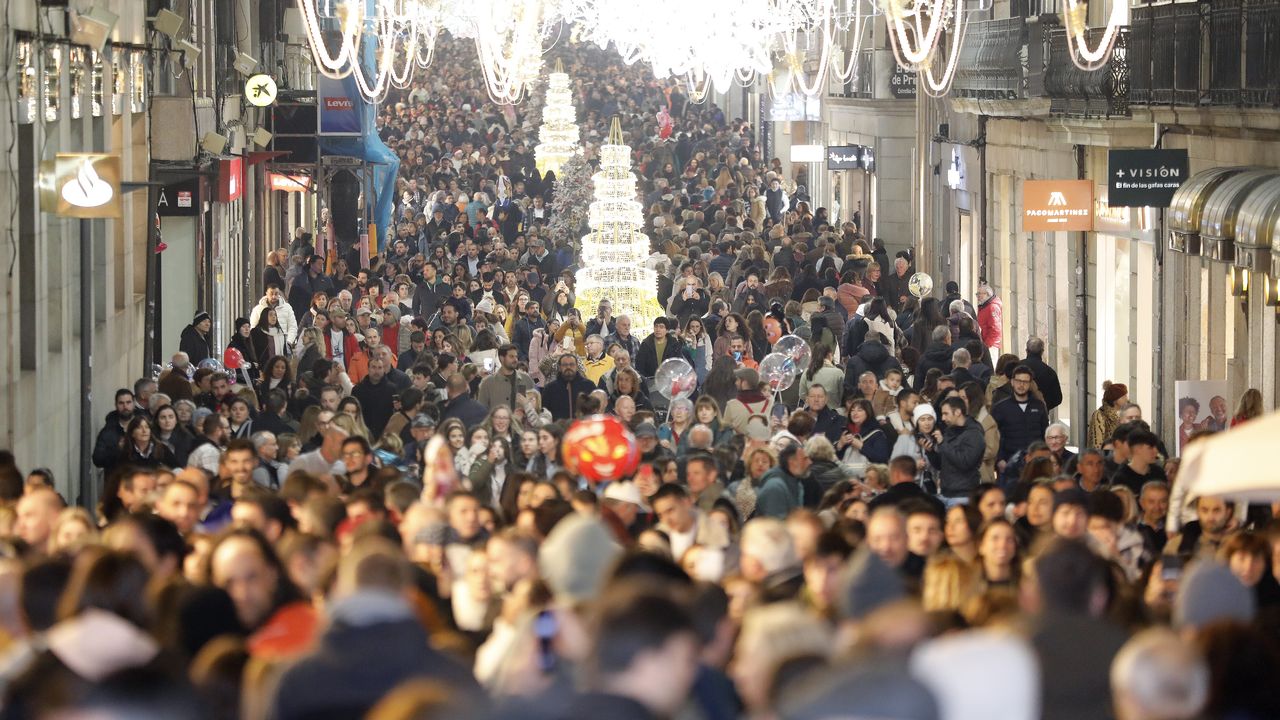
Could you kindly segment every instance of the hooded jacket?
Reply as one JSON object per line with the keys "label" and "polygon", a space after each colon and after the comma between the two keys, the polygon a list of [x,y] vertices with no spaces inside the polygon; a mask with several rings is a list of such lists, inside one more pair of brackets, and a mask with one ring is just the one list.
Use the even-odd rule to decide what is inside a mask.
{"label": "hooded jacket", "polygon": [[963,426],[947,426],[943,433],[944,441],[936,446],[940,462],[940,491],[946,497],[965,497],[980,483],[980,468],[986,448],[984,432],[979,422],[971,416],[967,416]]}
{"label": "hooded jacket", "polygon": [[901,369],[900,363],[892,356],[884,345],[878,342],[865,342],[849,358],[846,364],[843,389],[845,397],[857,394],[858,377],[867,370],[873,372],[878,379],[883,379],[889,369]]}
{"label": "hooded jacket", "polygon": [[922,389],[928,370],[936,367],[944,374],[948,374],[952,369],[952,356],[953,350],[952,346],[942,343],[935,342],[930,344],[918,364],[914,377],[914,390],[918,391]]}

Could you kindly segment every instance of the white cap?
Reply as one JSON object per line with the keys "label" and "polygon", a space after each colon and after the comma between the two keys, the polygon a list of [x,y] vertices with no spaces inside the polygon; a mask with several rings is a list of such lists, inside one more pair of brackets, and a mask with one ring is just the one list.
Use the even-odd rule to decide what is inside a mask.
{"label": "white cap", "polygon": [[604,499],[629,503],[642,508],[644,504],[640,492],[633,481],[616,481],[608,484],[605,489],[603,495]]}

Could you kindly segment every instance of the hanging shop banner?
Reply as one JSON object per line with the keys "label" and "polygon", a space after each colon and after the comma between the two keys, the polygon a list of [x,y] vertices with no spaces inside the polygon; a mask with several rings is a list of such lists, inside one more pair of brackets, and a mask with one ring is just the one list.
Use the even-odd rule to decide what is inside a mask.
{"label": "hanging shop banner", "polygon": [[58,153],[54,160],[40,162],[39,191],[41,210],[62,216],[89,219],[102,218],[120,218],[122,214],[121,175],[121,159],[119,155],[88,153]]}
{"label": "hanging shop banner", "polygon": [[332,136],[353,135],[362,135],[362,122],[353,81],[350,76],[342,79],[333,79],[320,74],[318,88],[319,134]]}
{"label": "hanging shop banner", "polygon": [[1029,232],[1078,231],[1091,231],[1093,227],[1093,202],[1094,186],[1091,180],[1028,180],[1023,182],[1023,230]]}
{"label": "hanging shop banner", "polygon": [[167,184],[160,188],[157,195],[156,212],[159,217],[187,217],[200,215],[200,178],[194,178],[190,179]]}
{"label": "hanging shop banner", "polygon": [[1189,176],[1188,150],[1183,149],[1111,149],[1108,154],[1108,196],[1111,207],[1169,207],[1174,193]]}
{"label": "hanging shop banner", "polygon": [[241,197],[243,189],[243,157],[235,157],[228,159],[218,160],[217,192],[215,198],[216,202],[228,203],[233,202]]}

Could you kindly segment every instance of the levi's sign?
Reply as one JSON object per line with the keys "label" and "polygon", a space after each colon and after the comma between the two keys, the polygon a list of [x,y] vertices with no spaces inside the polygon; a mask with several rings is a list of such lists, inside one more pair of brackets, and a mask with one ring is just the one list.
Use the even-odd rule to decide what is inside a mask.
{"label": "levi's sign", "polygon": [[1111,149],[1108,155],[1108,202],[1113,207],[1168,207],[1175,192],[1188,177],[1188,152],[1184,149]]}
{"label": "levi's sign", "polygon": [[1023,183],[1023,230],[1028,232],[1079,231],[1091,231],[1093,227],[1093,182],[1088,180],[1028,180]]}

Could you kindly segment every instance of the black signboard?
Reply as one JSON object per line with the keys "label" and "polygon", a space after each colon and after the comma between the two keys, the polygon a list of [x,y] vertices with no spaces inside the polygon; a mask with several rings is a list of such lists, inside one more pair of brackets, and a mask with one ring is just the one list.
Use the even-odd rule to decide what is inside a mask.
{"label": "black signboard", "polygon": [[905,69],[895,64],[889,80],[890,90],[895,99],[916,99],[916,91],[917,73]]}
{"label": "black signboard", "polygon": [[1108,206],[1113,207],[1168,207],[1175,192],[1189,176],[1188,152],[1184,149],[1111,149],[1108,158]]}
{"label": "black signboard", "polygon": [[826,150],[827,154],[827,169],[834,170],[861,169],[862,156],[864,148],[858,144],[848,146],[828,146]]}
{"label": "black signboard", "polygon": [[162,217],[179,217],[198,216],[201,210],[200,195],[200,178],[192,178],[191,179],[169,183],[160,188],[157,199],[156,214]]}

